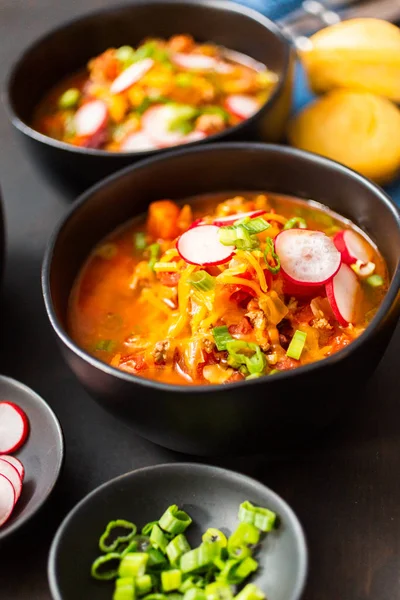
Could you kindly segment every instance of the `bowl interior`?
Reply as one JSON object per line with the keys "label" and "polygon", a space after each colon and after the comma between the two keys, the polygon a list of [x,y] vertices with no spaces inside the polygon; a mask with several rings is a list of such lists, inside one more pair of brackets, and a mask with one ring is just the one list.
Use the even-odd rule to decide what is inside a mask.
{"label": "bowl interior", "polygon": [[97,542],[106,524],[111,520],[119,518],[134,521],[139,526],[156,519],[172,504],[177,504],[191,514],[194,523],[188,531],[188,539],[193,547],[201,543],[201,535],[209,526],[218,527],[229,533],[236,527],[239,504],[247,499],[259,505],[266,506],[277,512],[281,520],[281,526],[264,541],[259,556],[261,570],[253,579],[271,600],[298,600],[305,581],[307,565],[307,553],[303,533],[295,515],[282,499],[260,483],[236,473],[209,466],[189,464],[170,464],[138,470],[116,479],[100,487],[83,500],[70,514],[60,528],[53,543],[49,559],[49,577],[53,598],[57,600],[86,600],[91,597],[100,600],[108,600],[112,597],[113,584],[94,581],[90,575],[90,565],[99,554]]}
{"label": "bowl interior", "polygon": [[52,303],[59,322],[65,327],[69,294],[75,278],[82,264],[95,244],[116,227],[146,210],[149,202],[162,198],[181,200],[196,195],[218,192],[236,192],[240,190],[259,190],[287,194],[319,201],[359,225],[375,242],[385,258],[392,279],[397,272],[392,288],[399,288],[400,223],[398,214],[385,195],[377,186],[342,166],[317,156],[282,147],[257,144],[221,144],[193,150],[181,150],[167,156],[149,160],[131,168],[127,169],[99,184],[84,194],[56,235],[53,249],[47,255],[44,272],[45,297],[50,292]]}
{"label": "bowl interior", "polygon": [[7,377],[0,376],[0,398],[14,403],[24,410],[29,420],[30,430],[28,438],[24,445],[13,455],[20,459],[25,468],[25,478],[21,495],[10,518],[0,529],[0,540],[8,536],[22,526],[42,505],[50,494],[58,478],[63,458],[63,440],[61,431],[58,421],[48,405],[34,392],[21,383]]}
{"label": "bowl interior", "polygon": [[159,1],[155,0],[139,1],[135,4],[109,9],[80,18],[62,27],[40,40],[27,50],[17,65],[10,79],[9,100],[14,111],[20,120],[29,123],[34,109],[47,90],[67,76],[84,67],[88,61],[108,48],[129,44],[134,46],[147,37],[166,37],[181,33],[189,33],[199,41],[212,41],[248,55],[266,64],[280,76],[285,74],[288,63],[288,47],[274,24],[256,13],[224,0],[197,0],[178,2],[173,0]]}

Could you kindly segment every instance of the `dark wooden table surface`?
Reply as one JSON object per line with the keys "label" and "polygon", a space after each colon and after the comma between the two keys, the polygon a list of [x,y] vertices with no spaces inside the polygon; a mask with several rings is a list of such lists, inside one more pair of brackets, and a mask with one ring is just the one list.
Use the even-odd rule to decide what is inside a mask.
{"label": "dark wooden table surface", "polygon": [[[189,459],[157,447],[133,435],[129,429],[106,414],[86,394],[62,361],[44,311],[40,286],[40,267],[46,241],[57,221],[67,208],[69,200],[48,184],[34,168],[20,147],[2,108],[0,121],[1,183],[5,202],[8,236],[8,258],[3,287],[0,315],[1,346],[0,351],[0,372],[25,382],[45,398],[57,414],[64,430],[66,446],[66,462],[56,493],[36,520],[17,537],[0,547],[0,600],[46,600],[50,598],[47,582],[46,565],[49,545],[60,520],[77,501],[102,482],[135,468],[158,463]],[[310,576],[304,600],[400,600],[400,330],[398,326],[390,346],[361,401],[356,382],[343,381],[343,386],[353,385],[359,408],[344,415],[341,426],[317,444],[292,456],[269,461],[263,457],[219,460],[215,462],[258,478],[282,495],[293,506],[304,526],[310,547]],[[110,3],[103,0],[0,0],[1,77],[4,82],[6,72],[22,47],[51,27],[75,15]]]}

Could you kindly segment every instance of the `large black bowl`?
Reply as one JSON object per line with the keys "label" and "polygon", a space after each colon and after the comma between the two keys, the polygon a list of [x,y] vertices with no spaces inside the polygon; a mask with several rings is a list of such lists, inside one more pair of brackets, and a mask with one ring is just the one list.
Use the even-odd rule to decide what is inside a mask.
{"label": "large black bowl", "polygon": [[218,139],[252,139],[256,137],[269,141],[276,141],[282,136],[290,109],[292,82],[292,59],[289,44],[274,23],[251,9],[223,0],[139,0],[131,5],[113,7],[75,20],[63,26],[41,39],[28,49],[17,62],[9,77],[6,96],[6,105],[12,122],[22,136],[34,160],[53,174],[61,175],[63,181],[82,189],[108,175],[144,157],[160,151],[115,153],[99,150],[75,147],[40,134],[31,127],[32,112],[47,91],[66,76],[84,67],[90,58],[96,56],[107,48],[128,44],[137,45],[144,37],[155,36],[166,37],[179,33],[190,33],[199,41],[210,40],[234,50],[242,52],[268,65],[279,77],[279,83],[273,95],[256,115],[239,125],[216,135],[208,137],[205,142]]}
{"label": "large black bowl", "polygon": [[[371,182],[343,166],[318,156],[285,147],[238,143],[209,146],[177,152],[145,161],[121,172],[94,187],[83,195],[63,220],[48,246],[43,267],[43,292],[49,318],[59,338],[65,358],[82,383],[103,406],[132,426],[141,435],[161,445],[184,452],[202,455],[225,452],[264,451],[290,445],[331,422],[362,400],[362,386],[377,365],[385,350],[399,314],[400,254],[400,222],[398,213],[384,192]],[[161,198],[182,199],[196,194],[243,189],[277,192],[315,199],[353,220],[375,240],[387,262],[391,280],[390,288],[379,310],[364,334],[341,352],[320,362],[271,377],[220,386],[187,387],[154,382],[119,371],[97,360],[76,346],[66,331],[66,313],[71,287],[83,262],[95,244],[117,226],[145,210],[150,201]]]}
{"label": "large black bowl", "polygon": [[285,501],[259,482],[235,472],[206,465],[181,463],[161,465],[137,470],[110,481],[93,491],[74,508],[61,525],[53,541],[49,557],[48,572],[51,592],[54,600],[107,600],[112,597],[113,583],[94,581],[90,576],[90,566],[99,553],[98,540],[107,523],[117,518],[133,521],[139,526],[158,518],[169,505],[176,504],[189,512],[193,519],[193,524],[188,531],[189,541],[193,548],[199,544],[203,532],[210,527],[217,527],[231,533],[236,527],[239,504],[247,499],[258,505],[268,507],[279,515],[280,527],[266,538],[258,555],[261,567],[252,580],[272,600],[300,600],[307,573],[307,550],[303,532],[297,518]]}

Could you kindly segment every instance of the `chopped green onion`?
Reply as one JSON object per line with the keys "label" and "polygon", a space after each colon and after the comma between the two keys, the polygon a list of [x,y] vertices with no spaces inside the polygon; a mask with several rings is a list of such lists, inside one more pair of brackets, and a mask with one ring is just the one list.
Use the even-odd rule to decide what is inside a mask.
{"label": "chopped green onion", "polygon": [[235,573],[237,578],[240,578],[241,581],[243,581],[258,569],[258,562],[250,556],[242,561],[238,566]]}
{"label": "chopped green onion", "polygon": [[[97,558],[93,563],[91,569],[91,573],[92,577],[98,580],[111,580],[117,578],[118,574],[118,569],[120,562],[120,555],[114,552],[110,552]],[[104,567],[108,567],[105,571]]]}
{"label": "chopped green onion", "polygon": [[158,524],[158,521],[154,521],[148,523],[142,528],[141,533],[146,536],[149,536],[151,533],[153,526]]}
{"label": "chopped green onion", "polygon": [[[249,524],[264,532],[268,532],[272,530],[276,521],[276,514],[272,511],[266,508],[255,506],[250,501],[245,501],[240,505],[239,510],[238,517],[242,524]],[[254,544],[259,542],[250,542]]]}
{"label": "chopped green onion", "polygon": [[184,534],[180,534],[172,539],[168,545],[166,549],[166,553],[171,564],[176,564],[177,560],[184,554],[191,550],[190,546]]}
{"label": "chopped green onion", "polygon": [[226,584],[231,585],[235,585],[241,582],[241,580],[237,578],[236,574],[236,570],[241,561],[240,559],[229,559],[225,561],[222,569],[220,573],[216,577],[217,581]]}
{"label": "chopped green onion", "polygon": [[120,552],[121,558],[127,554],[130,553],[137,552],[138,550],[138,543],[137,541],[133,539],[132,541],[128,543],[124,542],[117,547],[116,552]]}
{"label": "chopped green onion", "polygon": [[262,376],[262,374],[260,373],[253,373],[253,374],[246,376],[246,380],[249,380],[256,379]]}
{"label": "chopped green onion", "polygon": [[[129,542],[136,535],[137,529],[136,525],[133,523],[125,520],[121,520],[110,521],[107,526],[104,532],[101,536],[99,540],[99,548],[104,552],[113,552],[121,542]],[[111,534],[115,535],[115,529],[121,529],[126,531],[125,535],[119,535],[111,542],[107,543],[108,539]]]}
{"label": "chopped green onion", "polygon": [[296,330],[291,341],[287,350],[286,355],[292,359],[299,360],[304,348],[307,335],[306,333],[299,330]]}
{"label": "chopped green onion", "polygon": [[156,243],[152,243],[148,248],[148,250],[150,254],[149,262],[148,263],[150,268],[153,269],[159,257],[160,251],[161,249],[160,244]]}
{"label": "chopped green onion", "polygon": [[167,563],[167,561],[163,553],[159,550],[155,548],[150,548],[147,550],[148,558],[148,566],[149,568],[158,569],[164,567]]}
{"label": "chopped green onion", "polygon": [[78,103],[81,96],[81,92],[76,88],[70,88],[63,93],[60,97],[58,101],[58,107],[65,110],[74,108]]}
{"label": "chopped green onion", "polygon": [[366,279],[366,283],[372,287],[376,288],[377,287],[381,287],[384,283],[383,278],[379,275],[375,274],[370,276]]}
{"label": "chopped green onion", "polygon": [[234,598],[234,600],[265,600],[265,595],[258,587],[253,584],[247,584]]}
{"label": "chopped green onion", "polygon": [[115,257],[118,251],[116,244],[110,243],[106,243],[96,248],[94,254],[97,256],[106,260],[110,260]]}
{"label": "chopped green onion", "polygon": [[233,596],[230,585],[219,581],[208,584],[205,589],[205,592],[207,600],[232,600]]}
{"label": "chopped green onion", "polygon": [[167,600],[167,596],[165,594],[159,593],[152,593],[145,596],[144,596],[143,600]]}
{"label": "chopped green onion", "polygon": [[130,577],[124,577],[116,580],[115,585],[115,590],[113,596],[113,600],[135,600],[135,584],[134,580]]}
{"label": "chopped green onion", "polygon": [[293,217],[286,222],[283,229],[286,230],[294,228],[306,229],[307,228],[307,224],[304,218],[300,217]]}
{"label": "chopped green onion", "polygon": [[193,587],[195,588],[191,588],[185,592],[183,599],[184,600],[206,600],[206,595],[204,590],[197,588]]}
{"label": "chopped green onion", "polygon": [[181,584],[182,580],[182,572],[178,569],[173,569],[168,571],[163,571],[161,574],[161,578],[162,590],[165,592],[169,592],[173,591],[178,590]]}
{"label": "chopped green onion", "polygon": [[209,291],[215,288],[215,278],[205,271],[203,269],[198,271],[194,272],[192,276],[188,279],[188,283],[192,285],[196,290],[203,291]]}
{"label": "chopped green onion", "polygon": [[[176,131],[178,132],[182,132],[182,128],[190,127],[190,132],[193,128],[193,120],[198,116],[199,112],[197,108],[190,105],[178,104],[172,104],[168,106],[171,110],[171,117],[168,124],[168,130],[172,132]],[[184,131],[185,134],[189,131]]]}
{"label": "chopped green onion", "polygon": [[128,45],[125,45],[115,50],[115,56],[119,61],[123,63],[123,65],[125,68],[131,65],[135,60],[135,51],[132,47]]}
{"label": "chopped green onion", "polygon": [[224,121],[226,123],[228,122],[230,117],[228,112],[221,107],[216,105],[212,105],[208,106],[202,107],[200,109],[203,115],[204,114],[214,114],[220,116]]}
{"label": "chopped green onion", "polygon": [[226,349],[228,352],[228,364],[235,369],[239,369],[243,365],[247,368],[250,374],[258,373],[262,374],[265,370],[267,362],[266,363],[266,358],[259,345],[251,342],[246,342],[238,340],[226,341]]}
{"label": "chopped green onion", "polygon": [[175,535],[181,533],[183,533],[192,522],[192,520],[188,514],[184,511],[179,509],[177,505],[171,505],[165,512],[159,520],[159,524],[162,529],[167,532]]}
{"label": "chopped green onion", "polygon": [[96,344],[95,349],[95,350],[108,352],[112,352],[117,344],[112,340],[108,339],[106,340],[101,340]]}
{"label": "chopped green onion", "polygon": [[[230,544],[235,546],[246,545],[255,545],[259,542],[260,534],[258,529],[250,519],[246,520],[244,518],[244,512],[241,512],[239,518],[240,522],[236,529],[229,538],[228,543],[228,549],[229,551]],[[241,505],[241,507],[246,505],[251,503],[246,502]]]}
{"label": "chopped green onion", "polygon": [[[266,238],[266,247],[264,251],[264,255],[266,266],[271,273],[276,274],[280,269],[280,260],[278,255],[276,254],[273,240],[270,238]],[[276,264],[274,266],[269,263],[268,256],[270,253]]]}
{"label": "chopped green onion", "polygon": [[136,232],[134,236],[134,240],[135,248],[138,250],[143,250],[145,249],[147,244],[146,239],[146,233],[142,232]]}
{"label": "chopped green onion", "polygon": [[157,524],[153,526],[150,537],[151,544],[156,548],[160,550],[165,554],[168,543],[167,539],[160,527]]}
{"label": "chopped green onion", "polygon": [[227,350],[226,343],[234,340],[229,332],[229,331],[227,326],[220,326],[219,327],[215,327],[212,331],[215,342],[218,350],[220,351]]}
{"label": "chopped green onion", "polygon": [[183,600],[183,594],[177,593],[178,592],[174,592],[169,594],[168,595],[168,600]]}
{"label": "chopped green onion", "polygon": [[251,234],[257,234],[262,232],[270,228],[270,224],[261,217],[257,217],[257,218],[250,219],[245,223],[243,223],[243,227]]}
{"label": "chopped green onion", "polygon": [[136,577],[135,582],[136,591],[138,596],[142,596],[147,594],[151,592],[153,585],[152,579],[150,575],[146,574],[145,575],[139,576]]}
{"label": "chopped green onion", "polygon": [[220,551],[219,547],[212,543],[203,543],[199,547],[184,554],[180,560],[180,567],[183,573],[189,573],[203,569],[213,564],[214,559],[219,555]]}
{"label": "chopped green onion", "polygon": [[219,241],[224,245],[229,245],[227,246],[235,245],[238,249],[251,250],[259,246],[259,242],[258,238],[252,236],[248,230],[246,229],[244,224],[238,224],[236,225],[224,226],[219,228]]}
{"label": "chopped green onion", "polygon": [[204,578],[198,575],[191,575],[186,578],[181,585],[179,589],[180,592],[184,593],[188,590],[194,587],[201,588],[205,586]]}
{"label": "chopped green onion", "polygon": [[148,558],[148,553],[127,553],[122,559],[119,568],[119,577],[139,577],[145,575]]}
{"label": "chopped green onion", "polygon": [[[202,541],[211,543],[216,544],[221,548],[225,548],[227,545],[227,539],[225,535],[219,530],[214,528],[210,528],[202,535]],[[213,332],[217,329],[219,328],[214,328]],[[217,347],[218,349],[218,343]]]}

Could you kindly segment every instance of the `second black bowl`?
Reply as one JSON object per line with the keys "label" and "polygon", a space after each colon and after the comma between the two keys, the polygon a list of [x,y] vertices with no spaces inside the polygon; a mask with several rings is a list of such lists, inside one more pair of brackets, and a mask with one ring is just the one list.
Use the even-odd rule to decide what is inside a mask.
{"label": "second black bowl", "polygon": [[78,147],[55,140],[31,129],[32,112],[48,90],[67,76],[83,68],[89,60],[109,48],[129,44],[136,45],[149,35],[163,38],[182,33],[190,33],[196,40],[213,42],[248,55],[265,64],[279,76],[279,82],[272,96],[256,115],[234,127],[207,138],[203,141],[259,138],[268,141],[278,141],[283,134],[291,106],[292,72],[292,57],[289,44],[274,23],[251,9],[223,0],[140,0],[127,6],[118,6],[82,17],[60,27],[41,39],[28,49],[17,62],[9,78],[6,97],[6,104],[12,123],[22,135],[33,159],[50,174],[61,176],[61,181],[77,189],[82,189],[125,166],[160,151],[119,153]]}
{"label": "second black bowl", "polygon": [[[129,424],[141,435],[163,446],[193,454],[207,454],[260,451],[267,453],[271,448],[286,447],[328,424],[363,399],[362,386],[379,362],[391,336],[400,308],[400,220],[395,208],[382,190],[356,173],[343,166],[318,156],[288,148],[251,143],[210,145],[189,150],[182,150],[146,161],[123,171],[86,192],[64,219],[48,247],[43,268],[43,291],[49,318],[59,338],[65,358],[86,388],[103,406]],[[78,348],[67,333],[67,308],[71,288],[82,264],[95,244],[116,227],[144,211],[151,201],[162,198],[183,199],[202,194],[256,189],[315,199],[349,218],[367,232],[376,243],[387,262],[391,283],[383,303],[364,334],[340,352],[322,361],[270,377],[218,386],[182,386],[155,382],[114,369]]]}

